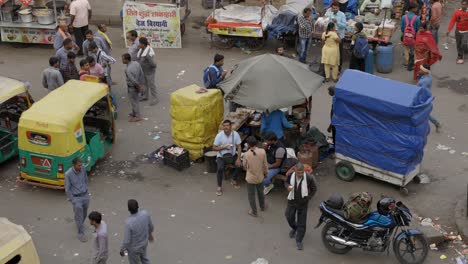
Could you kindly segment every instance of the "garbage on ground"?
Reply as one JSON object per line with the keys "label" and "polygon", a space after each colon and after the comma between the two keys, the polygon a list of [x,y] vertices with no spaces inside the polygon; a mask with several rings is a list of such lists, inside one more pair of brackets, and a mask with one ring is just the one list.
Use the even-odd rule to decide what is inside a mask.
{"label": "garbage on ground", "polygon": [[434,224],[431,218],[425,218],[421,221],[421,225],[424,226],[433,226]]}
{"label": "garbage on ground", "polygon": [[156,150],[148,154],[148,160],[151,162],[159,162],[163,161],[164,157],[164,150],[168,147],[166,146],[161,146]]}
{"label": "garbage on ground", "polygon": [[157,136],[155,136],[154,135],[153,140],[159,140],[161,138],[158,134]]}
{"label": "garbage on ground", "polygon": [[442,150],[449,150],[452,148],[441,144],[437,144],[437,149]]}
{"label": "garbage on ground", "polygon": [[269,264],[269,263],[266,259],[262,258],[258,258],[257,260],[251,263],[252,264]]}
{"label": "garbage on ground", "polygon": [[437,251],[438,249],[435,243],[434,243],[430,245],[430,249],[434,251]]}
{"label": "garbage on ground", "polygon": [[441,255],[440,258],[442,260],[444,260],[448,257],[445,255]]}
{"label": "garbage on ground", "polygon": [[232,259],[232,255],[228,255],[224,257],[226,258],[224,259]]}

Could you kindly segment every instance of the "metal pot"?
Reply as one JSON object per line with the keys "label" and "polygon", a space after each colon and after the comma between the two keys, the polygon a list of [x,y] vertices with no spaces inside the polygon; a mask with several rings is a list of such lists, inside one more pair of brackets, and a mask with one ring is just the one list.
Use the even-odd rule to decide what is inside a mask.
{"label": "metal pot", "polygon": [[29,9],[24,9],[19,11],[18,12],[18,13],[22,22],[25,23],[31,23],[33,20],[32,11]]}
{"label": "metal pot", "polygon": [[53,10],[49,9],[37,9],[34,14],[36,17],[39,24],[43,25],[47,25],[55,23],[54,12]]}

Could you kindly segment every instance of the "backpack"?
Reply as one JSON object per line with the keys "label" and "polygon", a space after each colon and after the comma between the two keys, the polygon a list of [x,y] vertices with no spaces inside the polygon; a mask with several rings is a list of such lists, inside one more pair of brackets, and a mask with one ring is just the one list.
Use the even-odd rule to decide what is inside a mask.
{"label": "backpack", "polygon": [[203,76],[203,82],[205,86],[205,88],[213,88],[209,86],[211,85],[211,81],[209,73],[210,68],[216,69],[215,70],[218,77],[220,73],[218,68],[215,65],[211,64],[211,65],[207,67],[204,71]]}
{"label": "backpack", "polygon": [[369,52],[369,48],[368,41],[367,37],[363,36],[359,34],[356,34],[356,39],[353,51],[353,55],[357,58],[361,59],[365,59],[367,56]]}
{"label": "backpack", "polygon": [[415,29],[413,24],[417,17],[417,15],[414,15],[410,22],[408,18],[408,15],[406,15],[405,18],[406,25],[403,34],[403,44],[408,47],[413,47],[415,43],[416,33]]}
{"label": "backpack", "polygon": [[345,215],[347,219],[353,222],[360,222],[364,220],[370,212],[370,207],[372,203],[373,198],[371,194],[367,192],[357,192],[350,195],[348,200],[345,204],[343,208]]}

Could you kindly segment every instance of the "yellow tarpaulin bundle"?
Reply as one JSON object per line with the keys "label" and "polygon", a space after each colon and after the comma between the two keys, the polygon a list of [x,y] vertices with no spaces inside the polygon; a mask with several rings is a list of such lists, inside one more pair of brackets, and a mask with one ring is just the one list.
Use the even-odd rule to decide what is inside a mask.
{"label": "yellow tarpaulin bundle", "polygon": [[174,143],[189,150],[191,159],[194,160],[203,156],[203,151],[204,147],[212,146],[215,137],[218,132],[219,125],[223,118],[224,111],[223,98],[220,90],[216,89],[209,89],[208,92],[199,94],[195,92],[201,88],[196,85],[191,85],[187,87],[179,89],[171,94],[170,103],[170,111],[172,119],[172,135]]}

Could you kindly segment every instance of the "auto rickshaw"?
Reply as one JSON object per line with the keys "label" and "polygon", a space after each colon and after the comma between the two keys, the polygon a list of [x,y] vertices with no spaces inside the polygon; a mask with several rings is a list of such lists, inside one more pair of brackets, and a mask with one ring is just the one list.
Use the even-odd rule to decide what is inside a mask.
{"label": "auto rickshaw", "polygon": [[31,237],[28,233],[22,226],[14,224],[7,219],[1,216],[0,221],[0,263],[13,264],[18,263],[37,264],[41,264],[35,247]]}
{"label": "auto rickshaw", "polygon": [[64,176],[66,171],[72,167],[72,160],[76,157],[80,157],[83,161],[83,166],[89,171],[98,159],[103,158],[111,149],[115,141],[114,113],[107,85],[99,83],[71,80],[50,93],[34,105],[21,116],[19,123],[18,141],[19,145],[20,171],[19,182],[44,187],[56,189],[64,189]]}
{"label": "auto rickshaw", "polygon": [[30,107],[33,102],[28,91],[28,85],[20,81],[1,76],[0,77],[0,163],[5,161],[14,156],[18,156],[18,147],[17,140],[18,142],[17,132],[18,124],[21,114]]}

